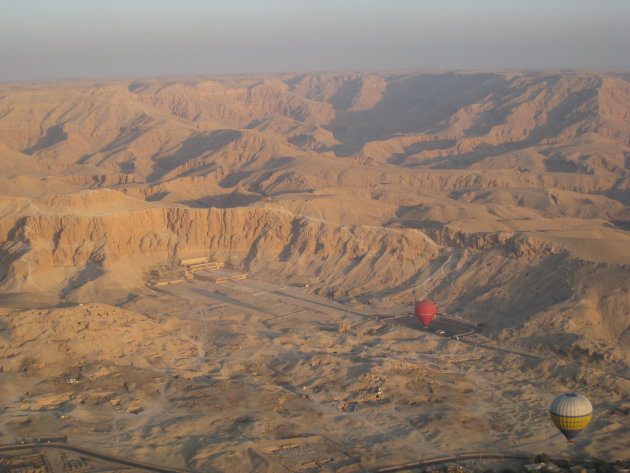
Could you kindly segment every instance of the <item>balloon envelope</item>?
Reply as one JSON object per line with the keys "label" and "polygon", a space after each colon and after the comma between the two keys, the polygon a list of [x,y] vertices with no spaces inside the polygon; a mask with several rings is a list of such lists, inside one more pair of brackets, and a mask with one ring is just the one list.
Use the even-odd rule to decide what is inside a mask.
{"label": "balloon envelope", "polygon": [[590,423],[592,416],[592,406],[590,402],[586,397],[573,393],[566,393],[555,398],[550,405],[550,415],[553,422],[569,441],[576,437]]}
{"label": "balloon envelope", "polygon": [[421,321],[424,325],[428,325],[435,316],[436,312],[436,306],[433,302],[426,300],[415,303],[415,314]]}

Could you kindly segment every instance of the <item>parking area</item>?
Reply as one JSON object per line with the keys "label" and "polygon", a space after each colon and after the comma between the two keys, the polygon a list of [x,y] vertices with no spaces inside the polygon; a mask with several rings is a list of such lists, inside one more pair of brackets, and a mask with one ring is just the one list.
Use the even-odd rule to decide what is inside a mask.
{"label": "parking area", "polygon": [[225,309],[238,310],[248,313],[254,313],[276,321],[287,317],[297,319],[304,313],[318,313],[322,320],[335,321],[343,321],[354,327],[358,327],[369,322],[380,323],[390,326],[398,326],[420,331],[433,333],[445,337],[459,339],[476,332],[476,323],[440,313],[426,328],[413,314],[412,310],[404,306],[390,305],[383,307],[360,304],[342,304],[330,299],[310,293],[310,288],[275,282],[265,281],[246,276],[242,272],[226,268],[221,268],[216,270],[203,270],[195,273],[195,279],[162,287],[161,291],[202,306],[207,310]]}

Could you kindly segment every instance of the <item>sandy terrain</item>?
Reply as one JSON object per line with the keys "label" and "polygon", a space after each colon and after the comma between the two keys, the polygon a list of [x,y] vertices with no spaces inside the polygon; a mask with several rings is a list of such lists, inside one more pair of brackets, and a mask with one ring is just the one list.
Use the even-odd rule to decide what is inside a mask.
{"label": "sandy terrain", "polygon": [[630,392],[630,382],[588,365],[574,366],[568,356],[539,361],[467,345],[421,329],[419,322],[399,326],[384,323],[382,316],[399,314],[405,307],[344,306],[310,294],[304,289],[249,279],[220,285],[204,282],[187,282],[169,286],[146,302],[140,299],[131,304],[137,308],[158,304],[150,318],[128,310],[101,304],[13,312],[3,317],[3,334],[10,334],[12,348],[3,348],[3,438],[27,438],[45,432],[66,433],[70,440],[126,456],[208,471],[248,471],[256,466],[256,471],[321,471],[314,461],[325,462],[327,471],[353,471],[464,450],[507,450],[568,452],[566,444],[547,418],[547,405],[555,392],[577,389],[590,397],[597,413],[595,422],[572,449],[574,453],[619,457],[627,454],[628,421],[620,408]]}
{"label": "sandy terrain", "polygon": [[[458,450],[517,449],[528,452],[566,452],[566,446],[547,419],[547,403],[557,394],[573,389],[590,397],[596,410],[595,420],[573,448],[577,454],[629,458],[630,346],[630,84],[621,75],[598,73],[523,72],[401,73],[354,73],[9,84],[0,87],[0,442],[63,431],[72,440],[114,453],[209,471],[355,471]],[[485,324],[467,344],[418,329],[411,319],[397,325],[383,318],[409,312],[414,300],[432,298],[441,311]],[[206,278],[152,289],[146,284],[184,277],[180,259],[203,256],[226,263],[232,270],[250,273],[247,280],[218,285]],[[472,343],[536,354],[538,360]]]}

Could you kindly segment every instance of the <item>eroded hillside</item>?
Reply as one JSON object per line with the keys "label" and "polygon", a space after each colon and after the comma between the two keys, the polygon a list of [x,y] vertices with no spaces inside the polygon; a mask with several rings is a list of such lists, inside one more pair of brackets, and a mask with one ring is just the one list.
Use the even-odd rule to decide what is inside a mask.
{"label": "eroded hillside", "polygon": [[553,346],[550,333],[572,334],[566,344],[581,353],[627,363],[630,334],[630,211],[630,84],[620,77],[598,73],[399,73],[373,74],[351,73],[0,85],[0,279],[4,292],[40,292],[63,300],[121,302],[144,292],[147,269],[189,256],[208,255],[255,273],[317,277],[316,293],[366,302],[407,303],[429,296],[444,309],[488,324],[488,332],[498,337],[515,334],[531,345]]}

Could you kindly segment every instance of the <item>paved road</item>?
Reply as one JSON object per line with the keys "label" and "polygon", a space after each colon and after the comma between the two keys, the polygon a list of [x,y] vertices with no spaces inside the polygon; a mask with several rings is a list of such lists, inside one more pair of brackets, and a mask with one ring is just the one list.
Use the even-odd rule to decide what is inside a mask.
{"label": "paved road", "polygon": [[[360,317],[364,320],[377,320],[389,326],[403,326],[420,331],[428,330],[411,314],[407,316],[400,314],[395,316],[361,312],[354,310],[348,306],[329,301],[324,297],[301,293],[296,293],[296,288],[284,285],[270,288],[256,293],[253,296],[273,293],[305,303],[333,310],[337,312]],[[457,341],[480,348],[518,355],[525,358],[538,360],[553,359],[562,360],[575,367],[583,367],[581,363],[558,357],[543,357],[526,352],[527,351],[491,344],[483,340],[470,340],[461,335],[469,333],[472,327],[470,322],[452,317],[447,314],[443,314],[436,317],[428,329],[432,332],[441,329],[446,332],[443,336],[450,338],[459,337]],[[610,376],[621,378],[630,381],[630,376],[606,370],[599,367],[592,367]],[[169,294],[187,300],[160,287],[159,292]],[[253,278],[244,283],[255,282]]]}
{"label": "paved road", "polygon": [[[20,450],[35,450],[45,448],[60,449],[82,454],[89,457],[125,466],[142,469],[158,473],[197,473],[192,470],[188,470],[164,466],[150,464],[122,458],[98,452],[74,445],[59,443],[31,443],[25,444],[0,445],[0,456],[4,452]],[[534,462],[534,456],[520,453],[474,452],[468,452],[455,455],[438,457],[402,464],[366,470],[365,473],[387,473],[402,472],[418,468],[422,468],[447,463],[454,463],[473,460],[513,460]],[[586,458],[551,457],[551,462],[568,461],[574,464],[592,464],[594,459]]]}
{"label": "paved road", "polygon": [[93,458],[125,466],[138,468],[158,473],[196,473],[192,470],[188,470],[151,464],[127,459],[106,454],[69,444],[61,443],[54,443],[35,443],[4,445],[0,445],[0,456],[3,452],[19,450],[29,450],[46,448],[59,449],[76,452]]}
{"label": "paved road", "polygon": [[[476,452],[460,453],[454,456],[447,456],[439,457],[398,465],[373,469],[367,471],[366,473],[389,473],[406,471],[417,468],[423,468],[430,466],[446,463],[453,463],[470,460],[513,460],[533,462],[535,456],[519,453]],[[569,461],[573,464],[589,464],[593,463],[593,459],[581,458],[557,457],[551,457],[550,462]]]}

